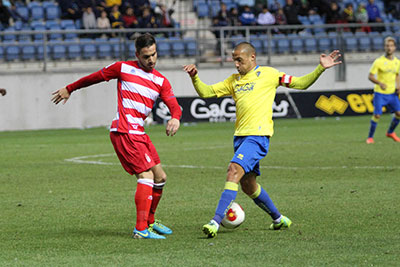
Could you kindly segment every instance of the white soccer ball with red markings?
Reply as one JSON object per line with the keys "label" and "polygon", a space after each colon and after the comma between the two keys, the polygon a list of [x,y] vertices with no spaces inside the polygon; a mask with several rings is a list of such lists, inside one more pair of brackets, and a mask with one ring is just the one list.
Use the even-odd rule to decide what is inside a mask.
{"label": "white soccer ball with red markings", "polygon": [[245,217],[245,213],[243,209],[238,203],[234,202],[233,202],[226,214],[221,223],[222,226],[228,229],[233,229],[239,227],[244,221]]}

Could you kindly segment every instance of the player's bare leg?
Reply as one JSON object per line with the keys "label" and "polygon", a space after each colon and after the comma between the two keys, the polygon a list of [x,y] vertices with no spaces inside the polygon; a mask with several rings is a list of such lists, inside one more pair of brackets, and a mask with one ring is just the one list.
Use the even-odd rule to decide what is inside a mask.
{"label": "player's bare leg", "polygon": [[167,176],[163,169],[162,170],[161,164],[157,164],[151,168],[154,178],[154,184],[152,194],[152,200],[149,212],[148,222],[149,228],[150,228],[160,234],[168,234],[166,235],[172,234],[172,230],[166,226],[162,224],[160,220],[155,220],[155,213],[163,192],[163,188],[167,180]]}

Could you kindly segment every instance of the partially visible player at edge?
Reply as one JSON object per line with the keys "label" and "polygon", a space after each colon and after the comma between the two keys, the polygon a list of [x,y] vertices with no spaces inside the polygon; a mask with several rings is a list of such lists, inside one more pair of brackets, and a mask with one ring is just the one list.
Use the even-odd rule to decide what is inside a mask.
{"label": "partially visible player at edge", "polygon": [[144,130],[144,121],[151,111],[156,99],[160,96],[171,112],[172,119],[166,124],[166,135],[174,136],[180,125],[181,110],[168,80],[154,68],[157,60],[156,42],[153,36],[149,34],[143,34],[137,38],[135,44],[137,61],[124,61],[116,62],[65,87],[53,93],[52,101],[56,104],[62,101],[67,102],[72,92],[78,89],[107,80],[118,79],[117,89],[118,93],[118,110],[115,119],[111,122],[110,137],[116,153],[123,167],[128,173],[137,177],[137,186],[135,195],[136,213],[136,224],[133,234],[133,238],[160,239],[165,239],[164,234],[171,234],[173,231],[154,218],[155,213],[162,194],[167,177],[162,167],[156,150],[149,137]]}
{"label": "partially visible player at edge", "polygon": [[190,75],[193,85],[200,97],[206,98],[215,97],[232,96],[236,104],[236,118],[234,138],[234,155],[228,167],[225,187],[220,198],[215,214],[211,221],[203,226],[203,231],[210,239],[216,236],[221,222],[231,204],[236,198],[239,182],[244,193],[248,195],[257,205],[271,216],[273,221],[269,228],[275,230],[291,227],[292,221],[280,213],[267,193],[256,181],[256,176],[260,176],[259,161],[267,155],[270,138],[273,134],[272,107],[276,93],[276,87],[283,86],[296,89],[306,89],[314,83],[324,70],[341,63],[339,51],[335,50],[328,56],[323,53],[320,57],[320,63],[314,71],[302,77],[296,77],[280,72],[272,67],[258,66],[256,62],[256,50],[250,43],[242,42],[234,48],[232,55],[238,74],[234,74],[222,82],[211,85],[207,85],[200,80],[196,66],[192,64],[184,66],[184,70]]}
{"label": "partially visible player at edge", "polygon": [[6,89],[2,88],[0,88],[0,93],[2,96],[6,95],[7,92]]}
{"label": "partially visible player at edge", "polygon": [[400,64],[400,60],[395,57],[394,53],[396,49],[396,40],[390,36],[385,38],[384,45],[385,54],[375,60],[371,68],[368,76],[369,80],[375,84],[374,89],[374,96],[373,100],[374,110],[370,123],[370,129],[366,143],[370,144],[374,143],[374,135],[377,125],[382,114],[382,107],[385,106],[392,112],[394,112],[394,115],[387,132],[386,136],[393,139],[396,142],[400,142],[400,139],[394,131],[400,120],[400,102],[399,98],[400,88],[400,80],[399,76]]}

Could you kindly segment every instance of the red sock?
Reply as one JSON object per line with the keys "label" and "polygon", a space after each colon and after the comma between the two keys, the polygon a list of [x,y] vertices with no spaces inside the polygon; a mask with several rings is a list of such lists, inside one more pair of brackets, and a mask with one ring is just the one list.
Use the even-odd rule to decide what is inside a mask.
{"label": "red sock", "polygon": [[160,188],[155,185],[154,185],[152,193],[152,200],[149,215],[148,219],[148,223],[149,225],[154,223],[155,219],[155,214],[157,207],[162,195],[162,187]]}
{"label": "red sock", "polygon": [[142,231],[148,228],[148,224],[147,224],[149,213],[150,208],[152,201],[152,197],[153,181],[149,179],[138,179],[137,183],[138,182],[135,195],[136,213],[136,229],[140,231]]}

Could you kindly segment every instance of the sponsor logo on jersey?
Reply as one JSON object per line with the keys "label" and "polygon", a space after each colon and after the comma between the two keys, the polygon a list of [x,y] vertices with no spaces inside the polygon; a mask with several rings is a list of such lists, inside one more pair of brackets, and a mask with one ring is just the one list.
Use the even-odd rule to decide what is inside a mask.
{"label": "sponsor logo on jersey", "polygon": [[247,83],[241,86],[240,85],[236,85],[234,91],[235,89],[235,93],[249,92],[254,90],[255,82],[250,82],[252,83]]}
{"label": "sponsor logo on jersey", "polygon": [[243,154],[238,154],[237,158],[240,158],[238,159],[243,160],[244,156]]}

